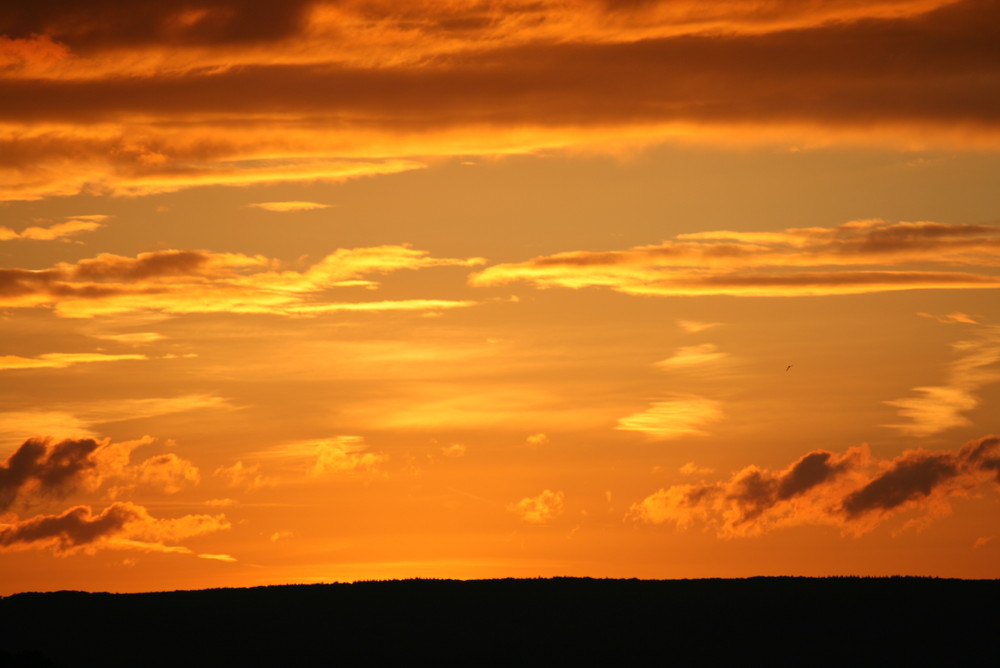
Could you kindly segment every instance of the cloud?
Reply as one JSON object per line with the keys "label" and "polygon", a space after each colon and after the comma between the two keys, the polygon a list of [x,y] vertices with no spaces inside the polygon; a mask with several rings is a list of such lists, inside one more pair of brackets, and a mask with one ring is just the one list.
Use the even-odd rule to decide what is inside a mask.
{"label": "cloud", "polygon": [[35,358],[28,358],[12,355],[0,356],[0,371],[10,369],[63,368],[82,363],[122,361],[120,360],[143,360],[148,359],[145,355],[135,354],[120,354],[116,355],[99,353],[44,353]]}
{"label": "cloud", "polygon": [[273,481],[261,474],[259,464],[254,464],[246,467],[241,460],[232,465],[220,467],[214,471],[213,476],[222,478],[230,487],[241,488],[249,492],[273,485]]}
{"label": "cloud", "polygon": [[694,461],[689,461],[679,468],[679,472],[685,475],[697,475],[704,476],[713,473],[715,470],[711,468],[698,466]]}
{"label": "cloud", "polygon": [[691,346],[681,347],[670,357],[655,363],[654,366],[666,369],[700,366],[715,363],[727,357],[729,353],[719,352],[717,345],[708,343]]}
{"label": "cloud", "polygon": [[950,324],[953,323],[976,324],[981,324],[973,318],[973,317],[961,312],[957,312],[941,316],[920,312],[917,316],[925,317],[937,320],[938,322]]}
{"label": "cloud", "polygon": [[677,323],[683,330],[689,333],[698,333],[720,326],[722,323],[707,323],[698,321],[682,320],[678,320]]}
{"label": "cloud", "polygon": [[[252,457],[260,461],[276,462],[284,469],[300,472],[304,471],[308,477],[371,475],[379,474],[381,467],[390,458],[383,453],[367,452],[368,446],[360,436],[341,435],[323,439],[299,441],[284,444],[253,453]],[[245,468],[240,461],[235,466],[225,470],[221,469],[215,474],[228,477],[232,480],[244,480],[253,476],[256,480],[258,464]]]}
{"label": "cloud", "polygon": [[0,444],[11,443],[21,444],[26,434],[50,436],[57,439],[66,438],[98,438],[98,432],[94,429],[100,425],[128,420],[142,419],[194,410],[233,408],[228,400],[222,397],[206,394],[193,394],[168,397],[72,402],[53,410],[31,410],[0,412]]}
{"label": "cloud", "polygon": [[722,414],[720,402],[702,397],[688,397],[654,402],[644,411],[619,419],[616,429],[641,432],[654,439],[661,440],[676,438],[687,435],[705,435],[702,426],[720,418]]}
{"label": "cloud", "polygon": [[176,493],[188,486],[197,485],[200,481],[200,471],[190,461],[183,459],[172,453],[164,453],[147,459],[138,465],[135,477],[138,484],[150,487],[168,494]]}
{"label": "cloud", "polygon": [[0,227],[0,241],[13,240],[62,240],[82,233],[96,230],[102,227],[102,221],[106,220],[107,216],[100,215],[71,217],[67,222],[60,223],[47,227],[33,226],[18,232],[6,227]]}
{"label": "cloud", "polygon": [[199,471],[191,462],[171,453],[156,455],[134,465],[130,464],[131,453],[138,448],[152,443],[154,439],[147,437],[131,441],[113,442],[109,439],[98,440],[91,438],[66,439],[36,438],[25,440],[0,466],[0,513],[18,504],[31,505],[41,500],[64,497],[80,489],[96,491],[105,485],[109,497],[116,498],[140,488],[173,494],[200,481]]}
{"label": "cloud", "polygon": [[140,253],[136,258],[104,254],[72,264],[62,263],[45,270],[0,269],[0,306],[19,308],[51,308],[60,317],[89,318],[102,315],[149,311],[171,314],[204,313],[261,313],[303,317],[335,312],[424,311],[468,307],[476,302],[426,299],[365,302],[329,302],[328,291],[345,287],[374,287],[378,284],[366,277],[399,271],[448,266],[472,266],[483,263],[482,258],[433,258],[429,253],[403,245],[338,250],[302,271],[282,270],[277,261],[260,256],[203,251],[175,250]]}
{"label": "cloud", "polygon": [[543,433],[537,433],[528,436],[525,441],[527,445],[537,447],[548,444],[550,440],[547,434]]}
{"label": "cloud", "polygon": [[563,514],[564,508],[565,494],[561,491],[556,492],[546,489],[534,497],[526,497],[507,506],[507,510],[515,514],[524,522],[535,524],[544,524]]}
{"label": "cloud", "polygon": [[305,211],[330,208],[334,205],[303,201],[287,201],[285,202],[268,202],[254,203],[247,206],[258,208],[272,212],[286,212]]}
{"label": "cloud", "polygon": [[315,460],[306,472],[311,477],[318,477],[330,474],[349,474],[374,473],[389,458],[385,455],[380,453],[365,452],[367,446],[360,437],[352,436],[339,436],[333,438],[301,444],[303,447],[310,446],[315,449]]}
{"label": "cloud", "polygon": [[[627,294],[647,296],[723,295],[757,297],[840,295],[916,289],[1000,289],[1000,226],[869,220],[849,222],[833,228],[795,228],[769,233],[709,232],[678,235],[677,240],[620,251],[558,253],[520,263],[495,265],[473,275],[469,281],[476,286],[493,286],[522,280],[542,288],[570,288],[603,287]],[[966,271],[940,271],[939,266],[962,267]]]}
{"label": "cloud", "polygon": [[454,458],[464,457],[467,452],[467,448],[464,444],[458,443],[453,443],[446,446],[442,446],[440,450],[444,456]]}
{"label": "cloud", "polygon": [[189,515],[177,518],[158,519],[151,516],[144,507],[128,502],[115,502],[96,515],[90,506],[81,505],[70,508],[58,515],[38,515],[28,519],[0,523],[0,551],[47,549],[61,555],[67,555],[83,551],[89,553],[102,549],[126,549],[153,552],[167,552],[190,553],[188,548],[167,543],[175,543],[191,537],[231,528],[224,515]]}
{"label": "cloud", "polygon": [[442,3],[295,2],[280,10],[270,3],[211,0],[194,8],[179,1],[123,13],[115,3],[45,4],[45,8],[0,8],[0,100],[0,199],[33,199],[89,193],[140,195],[199,186],[346,179],[422,168],[434,156],[472,157],[578,146],[681,140],[814,142],[871,141],[899,145],[1000,146],[993,66],[998,51],[992,30],[1000,11],[992,0],[843,0],[828,3],[658,2],[627,3],[501,0],[484,5],[470,0]]}
{"label": "cloud", "polygon": [[33,438],[27,440],[0,465],[0,512],[8,509],[19,499],[35,496],[63,496],[88,482],[99,481],[98,461],[95,455],[99,448],[108,446],[110,442],[91,439],[68,439],[56,442],[39,438]]}
{"label": "cloud", "polygon": [[[961,355],[947,365],[947,383],[940,386],[924,386],[912,388],[919,396],[891,400],[884,403],[898,408],[901,416],[910,420],[905,423],[885,425],[908,435],[927,436],[953,428],[970,425],[970,420],[964,414],[978,407],[981,403],[977,392],[983,387],[1000,381],[1000,372],[994,368],[1000,359],[1000,327],[985,325],[982,335],[978,339],[956,342],[952,348]],[[956,318],[955,322],[967,322]]]}
{"label": "cloud", "polygon": [[670,522],[682,529],[698,524],[713,528],[720,537],[759,535],[777,528],[805,524],[824,524],[837,526],[847,533],[861,535],[903,511],[925,516],[921,521],[948,511],[950,498],[968,494],[978,486],[991,480],[995,487],[1000,484],[1000,437],[990,435],[970,442],[956,451],[907,450],[892,460],[876,461],[866,447],[850,448],[842,455],[822,450],[811,451],[782,471],[775,472],[753,466],[738,471],[727,480],[711,483],[676,485],[658,491],[632,506],[629,514],[634,520],[656,524]]}

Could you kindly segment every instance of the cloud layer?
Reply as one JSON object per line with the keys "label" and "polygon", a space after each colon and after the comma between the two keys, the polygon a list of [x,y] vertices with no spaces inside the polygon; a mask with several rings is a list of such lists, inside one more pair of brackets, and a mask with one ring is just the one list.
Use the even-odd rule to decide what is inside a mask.
{"label": "cloud layer", "polygon": [[474,302],[426,299],[391,301],[335,302],[326,298],[329,290],[347,287],[378,287],[369,277],[398,271],[443,266],[470,266],[483,263],[481,258],[460,259],[431,257],[427,252],[400,245],[338,250],[303,271],[282,270],[277,261],[261,256],[193,250],[173,250],[142,253],[133,258],[105,253],[73,264],[63,263],[44,270],[0,269],[0,306],[19,308],[51,307],[61,317],[86,318],[100,315],[147,311],[175,314],[192,313],[262,313],[293,316],[306,316],[343,311],[437,310],[470,306]]}
{"label": "cloud layer", "polygon": [[633,295],[666,296],[726,295],[760,297],[851,294],[916,289],[1000,289],[1000,226],[869,220],[851,222],[832,228],[795,228],[777,232],[708,232],[678,235],[677,240],[621,251],[569,252],[537,258],[521,263],[494,265],[472,276],[472,285],[487,286],[522,281],[544,288],[555,287],[571,288],[602,287]]}
{"label": "cloud layer", "polygon": [[595,143],[645,142],[674,137],[745,141],[770,136],[791,140],[851,137],[904,144],[1000,145],[1000,101],[994,64],[1000,50],[992,27],[1000,18],[996,0],[911,0],[739,3],[645,1],[632,3],[499,0],[488,2],[291,2],[279,10],[269,3],[207,0],[196,7],[181,1],[123,11],[116,3],[44,3],[0,9],[0,87],[0,199],[30,199],[87,192],[139,195],[202,185],[234,185],[295,180],[337,180],[420,168],[430,156],[499,154]]}

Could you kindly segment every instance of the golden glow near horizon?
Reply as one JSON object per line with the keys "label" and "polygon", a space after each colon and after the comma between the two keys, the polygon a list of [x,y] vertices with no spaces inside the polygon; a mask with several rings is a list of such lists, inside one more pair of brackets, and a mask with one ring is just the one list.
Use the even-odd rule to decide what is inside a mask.
{"label": "golden glow near horizon", "polygon": [[802,2],[323,1],[170,0],[153,4],[7,2],[0,13],[0,592],[64,589],[131,591],[400,577],[596,576],[653,578],[766,575],[897,574],[1000,578],[1000,218],[995,176],[1000,172],[999,3],[993,0],[909,0]]}

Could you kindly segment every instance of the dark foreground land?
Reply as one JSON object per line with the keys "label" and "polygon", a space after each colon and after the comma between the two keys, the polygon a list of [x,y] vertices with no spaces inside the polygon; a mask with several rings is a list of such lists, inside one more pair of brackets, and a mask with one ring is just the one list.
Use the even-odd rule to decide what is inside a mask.
{"label": "dark foreground land", "polygon": [[70,592],[20,594],[0,599],[0,666],[172,666],[483,665],[616,665],[861,666],[1000,666],[1000,580],[974,581],[916,578],[768,578],[658,581],[557,578],[528,580],[417,580],[133,594]]}

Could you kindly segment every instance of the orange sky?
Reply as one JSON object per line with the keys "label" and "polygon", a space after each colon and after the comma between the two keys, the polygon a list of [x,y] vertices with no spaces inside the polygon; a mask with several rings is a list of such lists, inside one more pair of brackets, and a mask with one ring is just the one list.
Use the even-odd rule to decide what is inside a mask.
{"label": "orange sky", "polygon": [[660,578],[769,575],[899,574],[1000,578],[1000,225],[996,179],[1000,171],[1000,1],[939,0],[711,2],[521,0],[425,2],[177,0],[143,3],[35,1],[0,6],[0,592],[67,589],[130,591],[405,577],[587,576]]}

